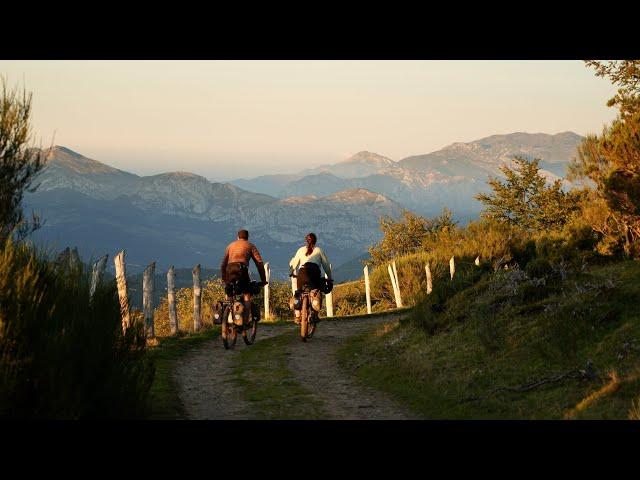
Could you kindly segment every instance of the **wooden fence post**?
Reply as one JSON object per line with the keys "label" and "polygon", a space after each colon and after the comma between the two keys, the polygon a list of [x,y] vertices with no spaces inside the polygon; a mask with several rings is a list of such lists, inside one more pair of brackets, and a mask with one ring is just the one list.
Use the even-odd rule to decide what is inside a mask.
{"label": "wooden fence post", "polygon": [[99,284],[101,283],[106,266],[108,255],[105,255],[93,264],[92,280],[90,290],[90,299],[92,299],[96,289]]}
{"label": "wooden fence post", "polygon": [[370,290],[369,275],[368,266],[367,264],[364,268],[365,287],[366,299],[367,310],[367,314],[371,314],[371,299]]}
{"label": "wooden fence post", "polygon": [[455,272],[455,265],[454,256],[452,256],[449,263],[450,269],[450,274],[451,280],[453,280]]}
{"label": "wooden fence post", "polygon": [[388,265],[388,272],[390,276],[394,293],[395,300],[397,308],[398,308],[402,307],[402,303],[401,301],[399,289],[397,285],[394,273],[391,265]]}
{"label": "wooden fence post", "polygon": [[401,295],[399,287],[399,279],[396,266],[396,262],[394,260],[392,263],[395,280],[396,287],[399,303],[399,307],[403,306],[401,298]]}
{"label": "wooden fence post", "polygon": [[123,332],[130,327],[130,317],[129,304],[127,290],[126,272],[125,251],[123,250],[114,257],[114,261],[116,274],[116,278],[122,321]]}
{"label": "wooden fence post", "polygon": [[[326,295],[326,305],[327,317],[333,317],[333,300],[332,293],[330,293]],[[325,278],[328,278],[327,274],[325,272]],[[330,265],[330,270],[331,268],[331,263]]]}
{"label": "wooden fence post", "polygon": [[[270,290],[268,282],[264,287],[264,316],[265,320],[270,320],[270,304],[269,306],[270,298]],[[270,280],[270,267],[269,262],[264,263],[266,281],[269,282]]]}
{"label": "wooden fence post", "polygon": [[155,280],[155,262],[151,262],[145,269],[143,273],[143,310],[145,321],[145,333],[148,338],[155,338],[153,311],[153,296]]}
{"label": "wooden fence post", "polygon": [[175,274],[174,267],[171,265],[167,273],[167,290],[168,310],[170,329],[172,335],[176,335],[179,330],[179,325],[177,319],[177,315],[175,301]]}
{"label": "wooden fence post", "polygon": [[199,332],[201,325],[201,287],[200,278],[201,268],[199,263],[192,271],[193,279],[193,293],[194,305],[193,318],[194,332]]}
{"label": "wooden fence post", "polygon": [[427,262],[425,266],[426,275],[427,281],[427,294],[430,294],[432,291],[432,278],[429,263]]}

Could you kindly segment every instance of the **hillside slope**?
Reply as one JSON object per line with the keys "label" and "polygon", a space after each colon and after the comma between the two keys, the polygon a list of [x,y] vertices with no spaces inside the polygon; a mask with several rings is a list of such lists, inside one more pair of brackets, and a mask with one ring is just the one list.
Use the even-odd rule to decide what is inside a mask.
{"label": "hillside slope", "polygon": [[547,283],[529,278],[520,270],[492,274],[469,286],[461,279],[455,294],[448,296],[436,289],[427,302],[416,309],[411,320],[395,328],[387,327],[351,340],[340,352],[342,365],[370,385],[389,392],[427,418],[454,419],[640,419],[640,314],[636,308],[640,295],[640,266],[639,262],[625,261],[591,268],[591,272],[569,276],[566,281],[547,279]]}

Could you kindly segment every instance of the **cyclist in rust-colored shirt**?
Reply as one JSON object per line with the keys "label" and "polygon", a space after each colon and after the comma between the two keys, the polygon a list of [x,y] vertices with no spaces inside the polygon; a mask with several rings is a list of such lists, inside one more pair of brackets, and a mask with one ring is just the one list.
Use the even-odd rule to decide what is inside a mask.
{"label": "cyclist in rust-colored shirt", "polygon": [[251,307],[251,301],[252,295],[250,285],[250,279],[248,271],[250,259],[253,259],[260,275],[262,286],[267,285],[265,271],[263,261],[259,252],[256,246],[248,241],[249,235],[248,230],[239,230],[237,240],[229,244],[226,249],[220,268],[222,281],[225,285],[225,293],[229,296],[231,291],[230,287],[232,282],[238,282],[242,293],[245,306],[244,311],[244,322],[247,323]]}

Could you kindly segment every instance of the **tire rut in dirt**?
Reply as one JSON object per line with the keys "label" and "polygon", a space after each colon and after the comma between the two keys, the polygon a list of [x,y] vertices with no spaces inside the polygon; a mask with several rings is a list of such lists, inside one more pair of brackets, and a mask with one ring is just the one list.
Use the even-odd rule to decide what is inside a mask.
{"label": "tire rut in dirt", "polygon": [[336,355],[338,349],[346,338],[366,331],[373,325],[393,322],[398,320],[402,314],[391,316],[349,320],[326,321],[320,323],[314,338],[306,343],[297,342],[290,345],[287,357],[288,367],[298,382],[323,400],[331,419],[414,419],[419,418],[396,402],[387,395],[364,385],[351,375],[339,367]]}
{"label": "tire rut in dirt", "polygon": [[[252,346],[247,346],[242,342],[238,342],[233,350],[225,350],[219,336],[190,352],[178,361],[174,374],[174,378],[179,388],[179,395],[189,419],[204,419],[215,420],[238,419],[251,419],[253,414],[252,410],[243,398],[242,393],[234,382],[233,368],[238,356],[243,351]],[[257,336],[256,342],[284,332],[281,327],[260,323]]]}

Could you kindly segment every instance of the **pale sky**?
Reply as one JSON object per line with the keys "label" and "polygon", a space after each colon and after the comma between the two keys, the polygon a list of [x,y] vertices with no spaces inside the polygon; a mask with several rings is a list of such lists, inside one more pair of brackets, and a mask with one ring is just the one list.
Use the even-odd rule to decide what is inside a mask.
{"label": "pale sky", "polygon": [[66,146],[84,155],[125,170],[144,175],[181,170],[196,173],[217,181],[274,173],[289,173],[345,158],[366,149],[398,160],[410,155],[428,153],[455,142],[469,142],[489,135],[521,132],[553,134],[570,130],[582,135],[597,132],[615,117],[615,110],[604,106],[615,90],[606,79],[598,78],[580,61],[128,61],[0,61],[0,74],[12,85],[24,84],[33,94],[34,134],[47,147],[55,134],[55,144]]}

